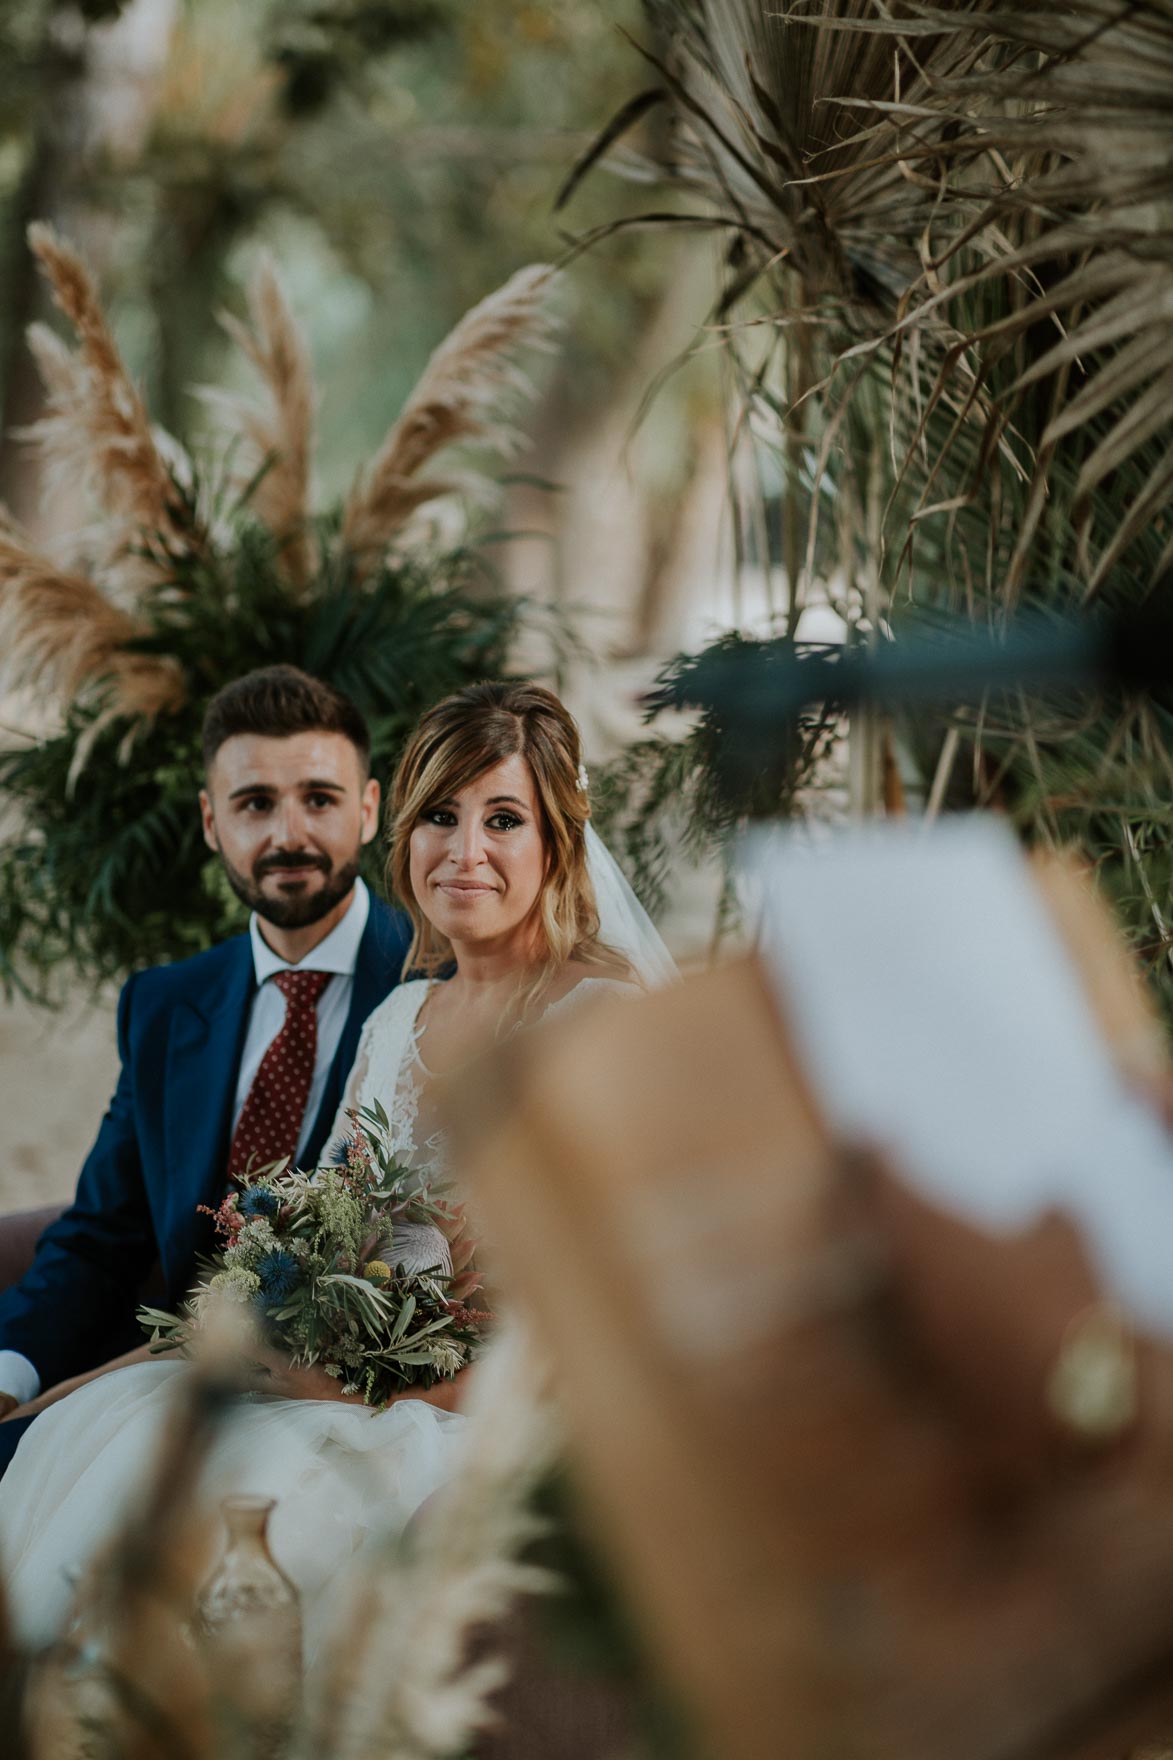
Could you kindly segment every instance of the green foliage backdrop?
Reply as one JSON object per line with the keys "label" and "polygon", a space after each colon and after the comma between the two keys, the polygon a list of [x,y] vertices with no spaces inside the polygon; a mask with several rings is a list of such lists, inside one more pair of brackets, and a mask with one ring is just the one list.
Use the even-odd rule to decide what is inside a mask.
{"label": "green foliage backdrop", "polygon": [[[0,754],[0,784],[19,827],[0,846],[0,978],[42,998],[51,997],[59,977],[80,975],[95,984],[145,965],[192,954],[242,927],[243,912],[202,838],[196,795],[202,773],[199,732],[205,703],[224,681],[275,660],[295,664],[337,686],[355,701],[372,725],[374,774],[385,784],[408,732],[423,709],[463,683],[502,674],[523,605],[497,588],[472,550],[385,565],[358,591],[337,556],[304,599],[291,598],[269,532],[242,513],[232,549],[176,570],[175,597],[160,605],[155,631],[137,644],[141,653],[160,652],[179,662],[189,686],[183,706],[130,736],[122,717],[102,725],[107,705],[101,696],[71,707],[60,734]],[[381,891],[384,846],[379,839],[367,851],[367,878]],[[92,748],[78,775],[75,756],[93,738]]]}
{"label": "green foliage backdrop", "polygon": [[29,340],[49,392],[48,410],[29,438],[47,475],[69,473],[93,502],[88,526],[46,546],[0,517],[0,685],[23,693],[48,724],[0,755],[0,783],[7,809],[0,855],[0,979],[46,998],[62,965],[94,982],[202,948],[239,922],[239,912],[199,834],[200,730],[206,702],[226,682],[275,659],[298,664],[348,693],[371,721],[376,773],[383,781],[420,712],[458,686],[505,670],[524,603],[502,590],[473,548],[442,546],[437,523],[416,517],[453,485],[427,467],[462,441],[490,459],[510,452],[520,406],[531,387],[516,358],[550,342],[551,271],[532,264],[476,304],[433,355],[374,456],[353,473],[349,494],[326,515],[313,512],[314,378],[308,349],[271,263],[261,263],[249,287],[249,323],[229,322],[236,346],[253,368],[253,395],[215,398],[228,431],[211,470],[155,425],[127,372],[85,260],[48,227],[30,228],[30,244],[77,339],[73,349],[48,327],[33,327]]}

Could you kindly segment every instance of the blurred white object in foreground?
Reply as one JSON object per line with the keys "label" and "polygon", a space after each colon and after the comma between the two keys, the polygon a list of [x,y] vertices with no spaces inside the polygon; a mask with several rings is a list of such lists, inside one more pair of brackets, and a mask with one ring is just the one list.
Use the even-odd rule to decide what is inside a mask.
{"label": "blurred white object in foreground", "polygon": [[1048,1209],[1064,1210],[1080,1225],[1106,1285],[1142,1326],[1173,1337],[1173,1143],[1154,1113],[1130,1091],[1114,1066],[1079,978],[1016,840],[1002,821],[976,816],[941,822],[929,835],[917,824],[887,823],[843,830],[813,849],[781,828],[751,834],[742,855],[747,891],[760,915],[762,952],[795,1046],[830,1127],[843,1138],[881,1148],[923,1193],[988,1229],[1019,1231]]}

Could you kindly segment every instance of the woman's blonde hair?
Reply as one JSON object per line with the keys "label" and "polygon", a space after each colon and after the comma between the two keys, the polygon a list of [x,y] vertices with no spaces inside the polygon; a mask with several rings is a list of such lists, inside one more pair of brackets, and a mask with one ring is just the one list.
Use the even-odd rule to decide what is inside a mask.
{"label": "woman's blonde hair", "polygon": [[604,968],[623,978],[632,975],[626,958],[600,941],[597,905],[587,865],[585,836],[589,810],[578,727],[555,694],[538,685],[483,682],[453,693],[424,714],[405,749],[392,784],[388,884],[412,919],[413,937],[403,969],[433,975],[451,959],[451,946],[424,915],[410,883],[410,843],[415,827],[428,809],[452,798],[491,767],[518,754],[529,764],[538,800],[547,867],[537,907],[547,950],[535,982],[525,985],[527,1006],[562,965],[573,959]]}

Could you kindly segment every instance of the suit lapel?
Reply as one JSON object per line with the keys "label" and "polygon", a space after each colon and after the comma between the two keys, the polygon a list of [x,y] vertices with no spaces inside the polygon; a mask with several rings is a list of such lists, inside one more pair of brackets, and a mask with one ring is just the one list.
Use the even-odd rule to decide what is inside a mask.
{"label": "suit lapel", "polygon": [[345,1087],[345,1083],[356,1058],[362,1028],[368,1016],[398,983],[408,938],[400,919],[372,897],[370,912],[358,950],[350,1007],[304,1158],[308,1166],[316,1162],[332,1127]]}
{"label": "suit lapel", "polygon": [[198,1202],[217,1203],[224,1192],[232,1106],[253,988],[253,962],[249,938],[243,935],[232,949],[232,957],[207,991],[186,997],[175,1009],[168,1044],[165,1101],[165,1133],[168,1163],[176,1176],[174,1198],[177,1214],[193,1214]]}

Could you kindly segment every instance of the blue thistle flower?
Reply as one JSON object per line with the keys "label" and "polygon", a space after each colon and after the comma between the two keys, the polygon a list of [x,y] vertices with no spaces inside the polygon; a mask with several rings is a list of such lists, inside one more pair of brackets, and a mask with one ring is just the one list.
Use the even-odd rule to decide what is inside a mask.
{"label": "blue thistle flower", "polygon": [[260,1293],[267,1306],[279,1305],[287,1300],[301,1280],[301,1271],[297,1259],[283,1248],[276,1248],[267,1253],[259,1262],[256,1268],[261,1287]]}
{"label": "blue thistle flower", "polygon": [[246,1189],[241,1195],[238,1201],[238,1213],[249,1219],[274,1216],[279,1208],[279,1197],[266,1187],[254,1186]]}

